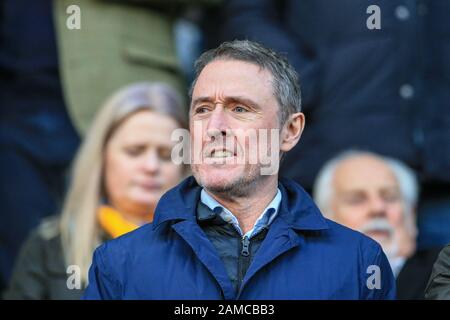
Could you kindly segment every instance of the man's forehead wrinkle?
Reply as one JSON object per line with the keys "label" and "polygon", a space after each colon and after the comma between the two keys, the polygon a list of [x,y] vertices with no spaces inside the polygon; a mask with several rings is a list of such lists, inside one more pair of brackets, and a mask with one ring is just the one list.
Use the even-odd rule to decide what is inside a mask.
{"label": "man's forehead wrinkle", "polygon": [[[245,95],[241,95],[225,94],[222,90],[218,89],[211,95],[207,95],[199,97],[194,99],[194,103],[205,102],[216,104],[220,103],[223,104],[239,102],[252,104],[253,106],[257,106],[260,102],[250,96]],[[263,98],[262,102],[266,102],[271,99],[267,98]]]}
{"label": "man's forehead wrinkle", "polygon": [[361,181],[357,183],[353,183],[349,185],[344,184],[340,184],[336,186],[335,191],[339,194],[345,195],[346,194],[360,193],[369,194],[373,192],[381,192],[400,191],[399,187],[395,184],[389,183],[376,184],[368,186]]}
{"label": "man's forehead wrinkle", "polygon": [[213,102],[216,104],[217,103],[225,103],[227,99],[227,97],[226,97],[223,89],[217,86],[215,86],[214,91],[214,98]]}

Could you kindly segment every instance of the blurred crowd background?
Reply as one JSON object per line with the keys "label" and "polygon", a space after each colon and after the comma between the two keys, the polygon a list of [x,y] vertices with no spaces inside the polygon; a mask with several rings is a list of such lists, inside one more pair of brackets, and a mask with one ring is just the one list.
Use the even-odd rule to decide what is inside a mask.
{"label": "blurred crowd background", "polygon": [[[324,215],[379,241],[388,257],[397,280],[399,298],[421,298],[439,250],[450,241],[450,0],[154,0],[0,0],[0,204],[0,289],[7,298],[62,299],[79,298],[86,284],[86,274],[93,251],[98,244],[123,234],[151,220],[159,197],[189,174],[187,169],[170,162],[171,130],[186,126],[189,102],[187,93],[193,77],[195,59],[204,51],[225,41],[244,39],[257,41],[285,55],[299,73],[306,127],[300,142],[282,161],[281,175],[295,180],[313,195]],[[81,269],[81,287],[67,288],[67,274],[70,264]],[[366,11],[371,4],[379,7],[380,29],[369,29],[367,22],[372,13]],[[72,5],[79,7],[80,28],[71,29],[66,21],[73,18]]]}

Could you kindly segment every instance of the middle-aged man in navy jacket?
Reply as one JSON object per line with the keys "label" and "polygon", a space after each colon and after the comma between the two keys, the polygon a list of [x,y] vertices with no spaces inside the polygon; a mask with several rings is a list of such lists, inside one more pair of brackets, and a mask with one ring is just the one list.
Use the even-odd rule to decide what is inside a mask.
{"label": "middle-aged man in navy jacket", "polygon": [[[271,50],[251,41],[232,41],[205,53],[197,61],[190,108],[190,160],[194,177],[190,177],[164,195],[158,205],[153,223],[103,245],[96,250],[89,273],[89,285],[84,295],[87,299],[395,299],[395,280],[385,255],[376,242],[361,234],[324,218],[307,193],[295,182],[278,178],[279,155],[292,149],[299,140],[306,121],[301,111],[300,91],[296,73],[288,62]],[[267,163],[265,156],[269,153],[278,156]],[[145,179],[152,180],[152,174],[150,169]],[[263,134],[271,131],[270,139]],[[254,132],[258,139],[251,139]],[[251,161],[256,153],[256,161]]]}

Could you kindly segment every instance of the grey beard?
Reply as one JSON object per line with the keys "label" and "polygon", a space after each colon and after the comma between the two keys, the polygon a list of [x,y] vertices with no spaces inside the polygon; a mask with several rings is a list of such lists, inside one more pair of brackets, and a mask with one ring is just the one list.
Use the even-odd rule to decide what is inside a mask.
{"label": "grey beard", "polygon": [[[261,183],[258,178],[259,168],[252,168],[255,172],[245,176],[241,177],[237,180],[225,185],[213,186],[204,186],[200,178],[197,173],[193,171],[194,176],[199,184],[210,192],[221,195],[225,198],[237,198],[248,197],[251,193],[256,188],[258,183]],[[270,177],[268,176],[262,176],[265,177]]]}
{"label": "grey beard", "polygon": [[239,180],[234,182],[227,185],[224,185],[208,187],[207,189],[213,193],[223,195],[227,197],[234,198],[238,197],[239,198],[248,196],[250,192],[250,185],[254,183],[246,181],[245,182],[245,178],[240,178]]}

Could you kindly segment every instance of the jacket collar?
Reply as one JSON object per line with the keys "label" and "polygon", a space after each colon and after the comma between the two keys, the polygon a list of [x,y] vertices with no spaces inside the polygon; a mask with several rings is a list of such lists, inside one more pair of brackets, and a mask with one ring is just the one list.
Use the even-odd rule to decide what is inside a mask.
{"label": "jacket collar", "polygon": [[194,177],[190,176],[164,194],[159,201],[155,211],[153,223],[153,230],[165,222],[177,220],[190,220],[195,221],[197,203],[200,197],[201,188],[197,183]]}
{"label": "jacket collar", "polygon": [[[279,188],[282,194],[282,198],[279,215],[276,219],[281,218],[291,227],[298,230],[321,230],[328,229],[328,224],[310,197],[302,187],[293,181],[284,178],[280,178],[279,183]],[[194,177],[190,176],[184,180],[178,185],[163,195],[156,208],[153,224],[153,230],[165,222],[180,220],[189,220],[195,222],[197,217],[196,210],[200,198],[200,194],[202,187],[198,185]]]}
{"label": "jacket collar", "polygon": [[280,206],[280,218],[284,219],[288,225],[294,229],[301,230],[324,230],[330,228],[322,214],[309,195],[300,185],[293,181],[285,178],[279,178],[279,187],[282,194],[282,200]]}

